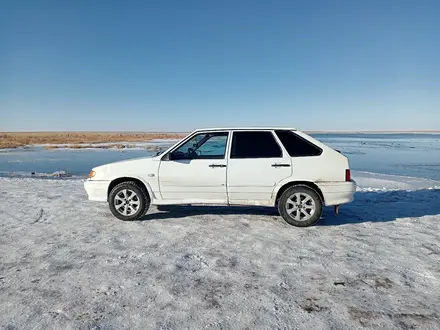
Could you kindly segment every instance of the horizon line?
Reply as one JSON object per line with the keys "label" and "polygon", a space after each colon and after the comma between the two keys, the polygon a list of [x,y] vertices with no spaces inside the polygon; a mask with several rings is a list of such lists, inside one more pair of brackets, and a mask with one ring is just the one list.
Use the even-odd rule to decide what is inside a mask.
{"label": "horizon line", "polygon": [[[195,130],[179,131],[171,131],[149,130],[142,131],[134,130],[120,130],[122,131],[114,130],[15,130],[13,131],[0,131],[0,134],[17,133],[138,133],[153,134],[157,133],[170,134],[181,134],[190,133]],[[440,129],[438,130],[417,129],[413,130],[386,130],[378,129],[356,130],[322,130],[316,129],[310,130],[304,129],[306,130],[297,129],[306,133],[440,133]],[[235,129],[232,126],[231,129]]]}

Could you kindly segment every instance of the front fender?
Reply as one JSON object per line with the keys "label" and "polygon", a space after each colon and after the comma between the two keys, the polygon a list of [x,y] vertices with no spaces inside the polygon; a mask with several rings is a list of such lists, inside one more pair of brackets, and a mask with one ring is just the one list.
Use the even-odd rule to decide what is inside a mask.
{"label": "front fender", "polygon": [[114,177],[114,178],[110,180],[109,189],[115,185],[115,182],[117,182],[116,184],[120,182],[134,180],[141,182],[145,187],[146,188],[151,200],[156,199],[157,199],[156,194],[153,190],[151,184],[147,181],[142,178],[142,177],[135,175],[128,174],[127,176],[119,177]]}

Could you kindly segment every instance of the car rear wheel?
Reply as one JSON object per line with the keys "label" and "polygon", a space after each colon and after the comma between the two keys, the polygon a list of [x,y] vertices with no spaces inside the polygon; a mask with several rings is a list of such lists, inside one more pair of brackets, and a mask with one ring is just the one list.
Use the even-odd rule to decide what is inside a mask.
{"label": "car rear wheel", "polygon": [[133,220],[137,220],[145,214],[149,207],[150,203],[150,199],[146,190],[135,182],[128,181],[116,185],[110,192],[108,201],[110,209],[114,216],[121,220],[128,221]]}
{"label": "car rear wheel", "polygon": [[301,227],[306,227],[314,224],[321,218],[323,206],[322,204],[322,200],[318,193],[313,189],[304,185],[297,185],[291,187],[284,191],[278,203],[278,208],[281,215],[286,222],[294,226]]}

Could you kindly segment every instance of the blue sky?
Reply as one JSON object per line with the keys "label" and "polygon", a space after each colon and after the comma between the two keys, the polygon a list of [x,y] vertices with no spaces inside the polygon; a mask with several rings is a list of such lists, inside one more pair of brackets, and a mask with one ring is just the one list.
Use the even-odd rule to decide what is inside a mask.
{"label": "blue sky", "polygon": [[255,125],[293,126],[302,129],[440,129],[440,1],[375,0],[365,1],[201,1],[17,1],[3,2],[0,14],[0,131],[29,130],[137,130],[186,131],[197,127]]}

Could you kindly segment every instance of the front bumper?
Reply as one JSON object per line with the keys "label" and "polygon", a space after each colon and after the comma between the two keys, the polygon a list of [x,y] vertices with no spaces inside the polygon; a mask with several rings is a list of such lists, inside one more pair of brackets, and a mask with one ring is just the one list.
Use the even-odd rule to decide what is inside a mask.
{"label": "front bumper", "polygon": [[108,189],[110,182],[111,181],[102,181],[86,180],[84,183],[84,189],[85,189],[88,196],[88,199],[92,201],[107,202],[107,197]]}

